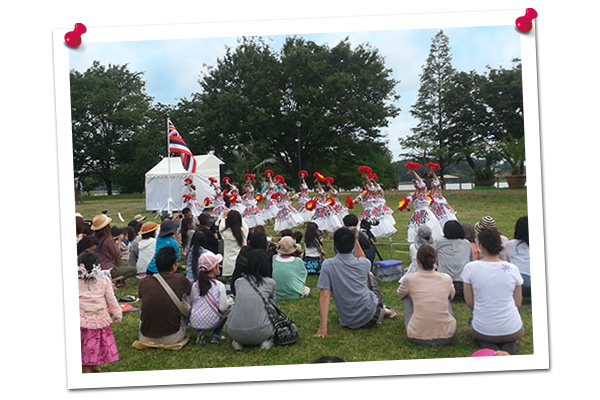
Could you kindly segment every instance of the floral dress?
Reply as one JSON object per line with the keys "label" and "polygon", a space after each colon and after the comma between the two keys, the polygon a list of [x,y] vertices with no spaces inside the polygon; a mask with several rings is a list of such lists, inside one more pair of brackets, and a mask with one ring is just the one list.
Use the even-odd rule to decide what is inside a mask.
{"label": "floral dress", "polygon": [[228,209],[223,198],[222,194],[217,194],[214,199],[213,201],[214,207],[211,216],[216,219],[216,223],[218,224],[218,223],[222,217],[223,213]]}
{"label": "floral dress", "polygon": [[315,212],[315,210],[310,211],[305,208],[306,203],[312,199],[308,194],[308,186],[305,184],[301,184],[301,192],[297,195],[297,199],[300,207],[299,212],[304,222],[310,222]]}
{"label": "floral dress", "polygon": [[265,195],[265,205],[262,211],[262,215],[264,222],[275,218],[279,210],[277,206],[277,200],[272,198],[271,199],[271,195],[275,193],[275,186],[273,183],[269,183],[266,190]]}
{"label": "floral dress", "polygon": [[418,228],[422,225],[426,225],[430,227],[433,239],[436,240],[442,237],[443,233],[437,218],[429,206],[431,202],[430,198],[426,194],[422,193],[415,197],[412,193],[406,197],[413,203],[414,211],[408,224],[408,241],[411,243],[415,241]]}
{"label": "floral dress", "polygon": [[286,189],[280,188],[281,195],[278,201],[277,206],[279,210],[275,218],[274,228],[277,233],[285,229],[291,229],[297,226],[302,224],[304,222],[301,217],[299,213],[296,209],[292,207],[290,198]]}
{"label": "floral dress", "polygon": [[343,226],[340,220],[337,216],[330,204],[326,200],[325,196],[325,192],[322,188],[317,190],[317,196],[315,197],[316,205],[314,214],[312,218],[312,222],[315,222],[318,226],[320,230],[330,232],[334,232]]}
{"label": "floral dress", "polygon": [[[440,225],[443,230],[445,223],[451,220],[457,220],[456,211],[448,204],[447,200],[443,197],[441,193],[436,193],[432,195],[434,201],[431,207],[432,210],[438,220]],[[436,188],[441,188],[440,180],[434,180],[431,184]]]}
{"label": "floral dress", "polygon": [[348,208],[340,202],[339,197],[339,192],[331,187],[330,192],[330,196],[334,201],[333,205],[332,206],[333,210],[341,221],[342,221],[345,216],[348,215]]}
{"label": "floral dress", "polygon": [[242,203],[244,210],[242,216],[249,228],[252,228],[256,226],[264,225],[264,220],[260,209],[257,204],[257,201],[253,195],[253,193],[246,193],[243,198]]}

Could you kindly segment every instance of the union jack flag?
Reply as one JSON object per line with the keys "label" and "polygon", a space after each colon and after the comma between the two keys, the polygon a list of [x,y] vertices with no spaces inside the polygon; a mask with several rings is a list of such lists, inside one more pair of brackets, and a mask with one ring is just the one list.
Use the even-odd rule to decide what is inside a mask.
{"label": "union jack flag", "polygon": [[192,153],[170,120],[168,120],[169,149],[169,152],[175,153],[179,153],[183,166],[185,170],[191,173],[195,173],[196,167],[196,161]]}

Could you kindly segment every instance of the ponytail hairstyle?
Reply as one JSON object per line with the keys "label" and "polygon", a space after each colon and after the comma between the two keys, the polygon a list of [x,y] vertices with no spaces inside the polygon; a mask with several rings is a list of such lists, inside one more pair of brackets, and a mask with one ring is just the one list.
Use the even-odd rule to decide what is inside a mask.
{"label": "ponytail hairstyle", "polygon": [[[201,298],[202,297],[206,295],[211,287],[212,287],[212,282],[213,278],[210,278],[208,275],[209,271],[203,270],[199,271],[196,269],[196,274],[195,279],[198,284],[198,287]],[[196,261],[197,263],[197,258]]]}
{"label": "ponytail hairstyle", "polygon": [[437,261],[436,253],[435,249],[431,246],[426,244],[419,247],[417,254],[417,259],[421,264],[424,270],[430,271],[434,269],[434,266]]}
{"label": "ponytail hairstyle", "polygon": [[495,228],[485,228],[480,231],[478,237],[480,246],[484,248],[490,255],[498,255],[503,249],[501,237],[499,231]]}

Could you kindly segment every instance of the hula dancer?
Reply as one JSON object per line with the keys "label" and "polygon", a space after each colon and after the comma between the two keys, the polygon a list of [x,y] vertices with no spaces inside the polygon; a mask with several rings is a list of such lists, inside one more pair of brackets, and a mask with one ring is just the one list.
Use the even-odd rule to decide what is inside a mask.
{"label": "hula dancer", "polygon": [[252,228],[260,225],[264,225],[264,221],[260,209],[257,205],[257,201],[255,197],[255,191],[253,186],[252,181],[254,181],[254,174],[245,174],[246,182],[244,189],[245,193],[242,197],[242,204],[244,208],[242,216],[243,220],[245,221],[249,228]]}
{"label": "hula dancer", "polygon": [[432,199],[426,194],[427,189],[426,185],[414,169],[420,169],[420,165],[417,163],[407,163],[406,165],[409,170],[409,174],[413,174],[415,177],[415,184],[414,182],[415,191],[407,196],[408,201],[413,203],[414,210],[408,225],[408,241],[411,243],[415,241],[417,233],[418,227],[422,225],[427,225],[431,230],[433,239],[436,240],[442,237],[443,233],[439,223],[433,212],[429,207],[432,201]]}
{"label": "hula dancer", "polygon": [[291,229],[303,223],[303,221],[300,215],[296,209],[292,207],[290,198],[287,190],[284,185],[286,180],[280,175],[276,175],[274,178],[276,184],[280,191],[272,195],[277,201],[277,206],[279,210],[275,218],[274,228],[276,232],[280,232],[285,229]]}
{"label": "hula dancer", "polygon": [[447,201],[442,194],[442,185],[435,172],[437,170],[441,170],[439,164],[429,163],[427,165],[430,169],[430,173],[433,178],[429,194],[433,199],[433,203],[431,207],[432,210],[439,222],[442,229],[446,223],[451,220],[457,220],[456,211],[451,207],[449,205]]}

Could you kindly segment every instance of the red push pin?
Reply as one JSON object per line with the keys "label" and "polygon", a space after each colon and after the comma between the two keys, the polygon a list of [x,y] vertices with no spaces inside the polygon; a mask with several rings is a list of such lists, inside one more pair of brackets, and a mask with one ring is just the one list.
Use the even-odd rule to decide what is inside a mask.
{"label": "red push pin", "polygon": [[533,27],[532,20],[536,18],[538,15],[535,9],[531,8],[527,8],[524,16],[518,17],[516,20],[516,26],[520,31],[525,32],[529,32]]}
{"label": "red push pin", "polygon": [[75,23],[74,30],[66,33],[64,37],[66,44],[72,47],[77,47],[82,43],[81,35],[85,33],[87,29],[84,24],[80,23]]}

